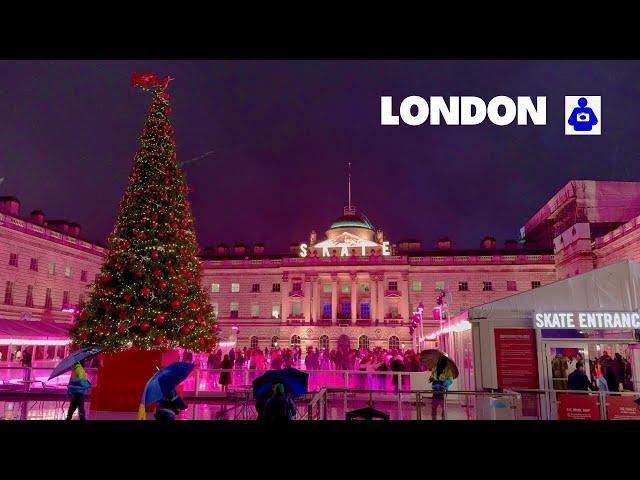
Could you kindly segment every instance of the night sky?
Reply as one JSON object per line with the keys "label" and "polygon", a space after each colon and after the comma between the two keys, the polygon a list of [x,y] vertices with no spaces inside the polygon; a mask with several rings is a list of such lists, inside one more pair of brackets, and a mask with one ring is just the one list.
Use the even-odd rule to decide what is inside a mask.
{"label": "night sky", "polygon": [[[39,207],[48,218],[81,222],[84,238],[103,241],[112,230],[151,98],[129,84],[132,71],[150,71],[175,78],[170,87],[179,161],[186,161],[213,150],[211,154],[186,166],[199,245],[264,242],[269,253],[284,252],[291,241],[305,241],[311,228],[321,233],[341,213],[346,200],[346,163],[352,161],[354,203],[393,242],[406,238],[418,238],[430,249],[441,236],[449,236],[456,247],[478,247],[482,236],[494,235],[500,243],[517,236],[520,226],[570,179],[640,180],[640,136],[636,121],[640,116],[640,62],[550,61],[206,61],[32,61],[28,62],[0,62],[0,172],[0,194],[20,197],[22,216]],[[547,95],[547,126],[495,126],[486,122],[479,126],[380,126],[380,95],[393,95],[397,104],[408,95],[440,96],[475,95],[487,100],[498,95]],[[602,137],[564,136],[564,95],[602,95]]]}

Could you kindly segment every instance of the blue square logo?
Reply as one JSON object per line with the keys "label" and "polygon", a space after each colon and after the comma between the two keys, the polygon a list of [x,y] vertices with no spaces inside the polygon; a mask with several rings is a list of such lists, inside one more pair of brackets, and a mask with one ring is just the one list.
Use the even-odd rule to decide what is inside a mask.
{"label": "blue square logo", "polygon": [[565,135],[601,135],[602,127],[601,96],[565,96]]}

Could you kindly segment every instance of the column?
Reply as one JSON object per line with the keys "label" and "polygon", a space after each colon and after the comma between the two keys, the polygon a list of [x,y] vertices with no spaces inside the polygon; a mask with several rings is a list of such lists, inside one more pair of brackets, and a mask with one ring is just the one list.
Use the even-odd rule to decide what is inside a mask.
{"label": "column", "polygon": [[358,289],[357,278],[355,274],[351,274],[351,319],[354,324],[358,316],[357,315],[358,308],[357,301],[357,297]]}
{"label": "column", "polygon": [[313,286],[312,290],[313,294],[312,301],[312,317],[314,321],[318,320],[321,316],[320,311],[321,306],[320,305],[320,284],[319,279],[317,276],[313,281]]}
{"label": "column", "polygon": [[385,307],[385,302],[384,291],[385,289],[384,276],[385,275],[381,274],[377,276],[377,283],[378,293],[377,297],[378,301],[378,317],[382,323],[383,322],[386,314]]}
{"label": "column", "polygon": [[370,306],[371,318],[373,324],[378,317],[377,300],[377,286],[378,282],[372,274],[370,277],[370,287],[369,285],[370,293]]}
{"label": "column", "polygon": [[408,278],[403,274],[399,286],[401,293],[400,303],[399,301],[400,312],[402,316],[402,320],[406,323],[409,318],[409,299]]}
{"label": "column", "polygon": [[289,281],[287,276],[283,276],[281,287],[281,316],[285,321],[288,320],[289,315],[290,311],[289,304],[290,300],[289,299],[289,294],[290,288]]}
{"label": "column", "polygon": [[311,317],[311,279],[306,277],[305,277],[303,285],[303,291],[304,295],[303,302],[303,311],[306,324]]}
{"label": "column", "polygon": [[337,275],[332,275],[331,282],[332,280],[332,295],[331,299],[332,307],[331,306],[332,323],[334,323],[337,318]]}

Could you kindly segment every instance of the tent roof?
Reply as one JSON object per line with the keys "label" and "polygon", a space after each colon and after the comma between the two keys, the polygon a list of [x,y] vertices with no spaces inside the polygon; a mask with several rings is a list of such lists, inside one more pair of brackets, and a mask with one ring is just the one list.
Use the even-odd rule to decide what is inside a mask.
{"label": "tent roof", "polygon": [[597,269],[518,294],[471,308],[468,316],[473,319],[514,315],[517,312],[548,311],[565,312],[583,311],[587,312],[610,311],[640,311],[640,262],[629,260],[626,260]]}
{"label": "tent roof", "polygon": [[68,339],[70,324],[63,324],[51,322],[37,321],[0,319],[0,337],[24,337],[43,338]]}

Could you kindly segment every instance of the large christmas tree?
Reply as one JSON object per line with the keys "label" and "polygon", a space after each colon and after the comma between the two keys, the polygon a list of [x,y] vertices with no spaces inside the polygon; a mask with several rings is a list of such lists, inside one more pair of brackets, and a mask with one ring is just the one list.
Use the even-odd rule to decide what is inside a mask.
{"label": "large christmas tree", "polygon": [[167,88],[170,79],[159,80],[154,74],[134,74],[132,83],[153,94],[153,100],[140,141],[141,146],[136,155],[115,227],[108,240],[109,251],[88,303],[82,306],[72,331],[72,340],[77,346],[100,345],[111,351],[123,350],[133,346],[141,350],[181,348],[197,351],[210,351],[216,344],[215,319],[205,291],[200,286],[201,261],[197,258],[198,250],[191,211],[187,196],[188,188],[176,158],[175,142],[169,116],[171,110]]}

